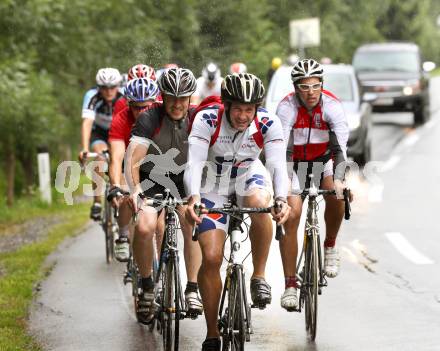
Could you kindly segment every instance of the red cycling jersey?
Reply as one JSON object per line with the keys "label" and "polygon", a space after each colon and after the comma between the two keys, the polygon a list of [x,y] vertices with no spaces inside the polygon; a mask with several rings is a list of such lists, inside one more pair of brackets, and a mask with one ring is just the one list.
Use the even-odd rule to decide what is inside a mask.
{"label": "red cycling jersey", "polygon": [[128,147],[130,140],[131,130],[135,123],[135,119],[130,109],[126,106],[122,109],[113,117],[109,133],[109,142],[113,141],[118,140],[124,141],[126,149]]}

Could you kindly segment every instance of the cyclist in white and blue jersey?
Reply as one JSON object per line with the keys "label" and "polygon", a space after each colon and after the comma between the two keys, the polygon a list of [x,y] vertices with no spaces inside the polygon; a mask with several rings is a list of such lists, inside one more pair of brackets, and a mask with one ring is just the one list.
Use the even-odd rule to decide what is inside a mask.
{"label": "cyclist in white and blue jersey", "polygon": [[[97,87],[90,89],[85,95],[83,100],[81,136],[82,148],[79,158],[82,163],[86,157],[88,152],[101,153],[108,149],[107,141],[109,129],[111,124],[113,108],[115,103],[122,95],[119,89],[122,77],[118,70],[114,68],[102,68],[97,72],[96,79]],[[99,220],[101,215],[101,193],[96,180],[92,180],[94,189],[94,198],[90,216],[93,220]],[[99,169],[95,169],[96,174],[102,178],[102,174]]]}

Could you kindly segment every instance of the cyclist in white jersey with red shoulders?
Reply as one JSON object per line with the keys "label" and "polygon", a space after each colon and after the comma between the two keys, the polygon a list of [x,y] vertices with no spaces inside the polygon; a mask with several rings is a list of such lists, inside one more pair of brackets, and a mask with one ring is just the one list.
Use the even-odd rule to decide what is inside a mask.
{"label": "cyclist in white jersey with red shoulders", "polygon": [[[188,161],[184,178],[185,186],[190,197],[187,213],[192,220],[199,224],[199,242],[202,252],[202,264],[197,277],[203,302],[207,327],[207,335],[201,350],[220,350],[220,344],[217,320],[222,284],[220,274],[220,269],[223,258],[223,249],[228,223],[227,216],[197,215],[194,210],[194,204],[202,202],[206,208],[219,207],[226,203],[229,195],[236,194],[238,206],[255,207],[268,207],[271,199],[271,181],[268,171],[273,173],[275,201],[281,208],[280,212],[271,214],[278,223],[282,223],[287,219],[289,208],[286,202],[288,183],[282,127],[278,117],[268,114],[266,110],[259,108],[264,96],[264,86],[259,78],[249,73],[226,75],[221,90],[221,101],[200,111],[196,114],[188,140],[189,144]],[[265,279],[265,268],[272,236],[272,223],[268,214],[255,214],[250,216],[252,221],[250,233],[254,271],[250,281],[251,296],[254,303],[263,306],[271,302],[271,290]],[[259,159],[262,149],[265,153],[267,170]],[[204,166],[208,169],[204,174]]]}
{"label": "cyclist in white jersey with red shoulders", "polygon": [[325,196],[325,209],[326,237],[324,243],[324,272],[327,277],[336,277],[339,270],[339,254],[335,244],[344,213],[344,203],[340,201],[343,197],[347,142],[349,133],[348,123],[341,103],[332,93],[323,89],[323,70],[321,65],[313,59],[305,59],[298,62],[292,69],[291,76],[295,91],[284,98],[280,103],[277,109],[277,114],[283,126],[289,175],[291,180],[291,195],[287,198],[292,210],[285,226],[286,235],[280,239],[280,248],[283,264],[285,280],[285,291],[281,298],[281,306],[290,312],[297,307],[297,285],[295,277],[297,253],[297,231],[301,215],[303,199],[300,195],[302,189],[310,187],[308,175],[313,173],[315,184],[323,189],[336,189],[336,196]]}

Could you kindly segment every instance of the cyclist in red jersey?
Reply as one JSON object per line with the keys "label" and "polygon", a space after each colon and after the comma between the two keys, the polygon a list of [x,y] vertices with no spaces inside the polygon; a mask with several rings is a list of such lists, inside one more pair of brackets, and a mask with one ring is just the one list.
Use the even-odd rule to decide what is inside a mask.
{"label": "cyclist in red jersey", "polygon": [[[128,82],[134,79],[139,78],[147,78],[156,81],[156,74],[154,68],[150,66],[143,64],[137,64],[130,68],[127,76]],[[127,107],[127,101],[125,97],[121,97],[115,104],[113,112],[113,116],[115,116],[121,111]],[[157,98],[161,95],[159,93],[156,98],[156,99],[160,101],[162,100]]]}
{"label": "cyclist in red jersey", "polygon": [[343,197],[347,142],[349,133],[348,123],[341,103],[333,94],[323,89],[323,67],[313,59],[305,59],[296,63],[291,72],[291,76],[295,91],[284,98],[280,103],[277,109],[277,114],[283,126],[284,136],[286,147],[286,157],[289,164],[288,170],[291,181],[291,194],[288,198],[288,202],[292,210],[285,227],[286,235],[280,239],[280,248],[283,264],[285,280],[285,291],[281,298],[281,306],[289,311],[295,310],[298,304],[296,278],[295,279],[297,252],[297,231],[301,215],[303,199],[300,195],[302,189],[309,187],[309,182],[305,175],[314,174],[315,184],[324,189],[331,190],[335,189],[337,197],[331,196],[324,196],[326,205],[325,209],[326,237],[324,243],[324,272],[330,279],[337,276],[339,269],[339,254],[335,244],[344,213],[344,203],[340,201]]}
{"label": "cyclist in red jersey", "polygon": [[115,207],[119,207],[119,215],[118,219],[119,231],[119,236],[115,243],[115,256],[118,261],[124,262],[128,260],[129,256],[129,241],[128,237],[129,229],[129,224],[132,212],[128,204],[127,198],[118,197],[118,193],[122,194],[125,187],[125,181],[122,173],[123,161],[126,149],[129,143],[131,130],[139,115],[152,104],[155,100],[159,91],[158,86],[154,80],[147,78],[136,78],[129,81],[126,85],[124,95],[128,104],[113,118],[109,133],[109,138],[111,161],[109,171],[111,187],[108,199]]}

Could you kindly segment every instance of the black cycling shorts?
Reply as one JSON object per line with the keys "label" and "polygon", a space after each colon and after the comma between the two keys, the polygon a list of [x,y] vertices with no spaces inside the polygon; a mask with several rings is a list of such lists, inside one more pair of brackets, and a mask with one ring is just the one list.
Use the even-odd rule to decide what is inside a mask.
{"label": "black cycling shorts", "polygon": [[91,147],[94,143],[102,142],[108,143],[108,137],[109,131],[94,125],[91,133],[90,144]]}
{"label": "black cycling shorts", "polygon": [[159,177],[157,176],[153,176],[152,175],[150,179],[150,173],[140,171],[140,180],[142,189],[144,189],[144,194],[148,197],[152,198],[157,194],[165,194],[165,190],[167,187],[170,191],[170,195],[179,200],[185,198],[186,196],[183,179],[183,172],[178,175],[173,174],[169,177],[164,175]]}

